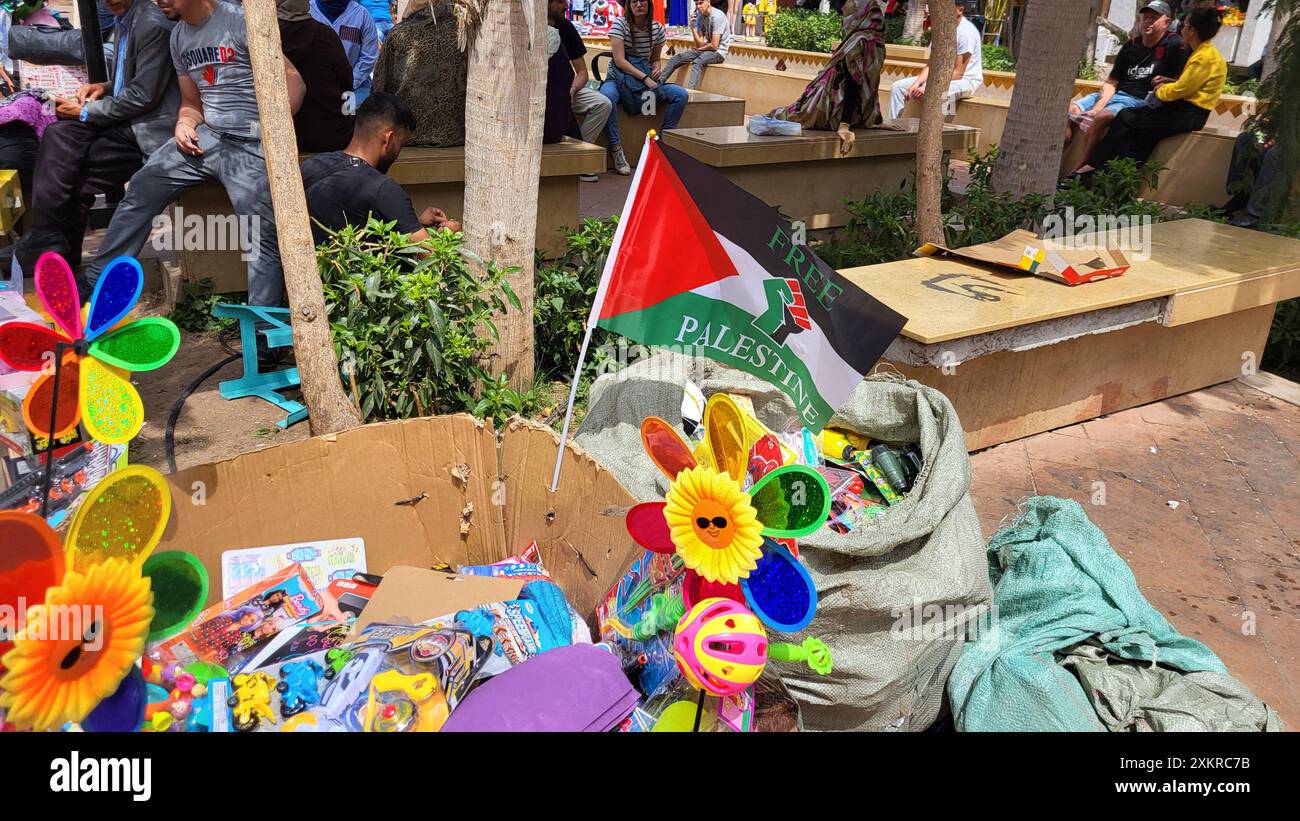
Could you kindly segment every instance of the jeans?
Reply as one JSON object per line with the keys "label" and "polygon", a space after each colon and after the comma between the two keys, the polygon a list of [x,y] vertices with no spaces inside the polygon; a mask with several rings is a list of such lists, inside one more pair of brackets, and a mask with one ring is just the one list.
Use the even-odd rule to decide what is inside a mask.
{"label": "jeans", "polygon": [[[1116,91],[1106,105],[1105,110],[1116,115],[1123,110],[1146,105],[1144,99],[1135,97],[1123,92]],[[1099,96],[1099,92],[1094,92],[1074,102],[1077,107],[1083,112],[1089,112],[1095,104]]]}
{"label": "jeans", "polygon": [[673,74],[678,67],[688,62],[692,65],[688,81],[686,85],[686,89],[697,89],[701,78],[702,70],[705,65],[725,62],[725,57],[714,50],[703,52],[693,49],[687,49],[676,53],[669,60],[662,72],[661,76],[666,82],[671,80]]}
{"label": "jeans", "polygon": [[1184,100],[1175,100],[1154,108],[1146,107],[1127,109],[1115,117],[1106,135],[1094,149],[1087,163],[1100,171],[1112,159],[1128,157],[1142,164],[1148,159],[1159,141],[1177,134],[1199,130],[1206,125],[1210,112]]}
{"label": "jeans", "polygon": [[[900,117],[907,101],[905,96],[907,91],[916,83],[918,77],[911,77],[897,81],[891,86],[889,110],[889,118],[892,122]],[[951,81],[946,94],[946,100],[950,102],[972,96],[978,88],[972,81],[963,79]]]}
{"label": "jeans", "polygon": [[[676,128],[686,107],[689,95],[686,89],[676,85],[664,83],[654,90],[656,102],[667,103],[662,124],[662,131]],[[618,83],[607,79],[600,87],[600,93],[610,100],[612,108],[605,127],[611,149],[622,143],[617,124],[620,93]]]}
{"label": "jeans", "polygon": [[[197,129],[202,155],[190,157],[182,153],[174,141],[163,144],[131,179],[125,196],[113,216],[94,261],[87,267],[87,279],[92,286],[110,260],[121,255],[137,256],[152,232],[155,218],[180,195],[206,181],[216,180],[224,187],[237,215],[246,218],[238,223],[249,226],[248,236],[240,232],[241,250],[248,255],[248,305],[279,307],[283,298],[284,284],[268,176],[261,142],[219,134],[202,123]],[[214,248],[197,248],[191,250],[219,250]]]}
{"label": "jeans", "polygon": [[1276,145],[1261,150],[1253,134],[1246,130],[1237,137],[1231,159],[1227,182],[1229,188],[1233,188],[1245,181],[1248,176],[1252,177],[1248,197],[1246,208],[1248,214],[1258,220],[1267,221],[1276,218],[1287,193],[1281,165],[1281,155]]}

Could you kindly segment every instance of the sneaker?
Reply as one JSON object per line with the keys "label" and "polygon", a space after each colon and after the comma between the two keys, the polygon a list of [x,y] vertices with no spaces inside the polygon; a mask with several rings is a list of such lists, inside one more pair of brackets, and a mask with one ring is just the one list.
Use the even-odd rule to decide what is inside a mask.
{"label": "sneaker", "polygon": [[623,176],[631,176],[632,170],[625,156],[624,150],[619,146],[611,151],[615,172]]}
{"label": "sneaker", "polygon": [[582,182],[588,182],[590,183],[598,181],[598,176],[595,174],[581,174],[578,179]]}

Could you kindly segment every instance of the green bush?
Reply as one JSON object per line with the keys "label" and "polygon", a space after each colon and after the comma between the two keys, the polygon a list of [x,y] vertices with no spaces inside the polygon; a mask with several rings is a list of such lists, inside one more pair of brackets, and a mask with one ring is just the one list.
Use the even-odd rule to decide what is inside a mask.
{"label": "green bush", "polygon": [[817,12],[798,10],[788,11],[784,10],[768,20],[765,41],[769,47],[794,50],[830,53],[842,37],[842,18],[837,14],[821,14]]}
{"label": "green bush", "polygon": [[186,280],[182,283],[181,292],[175,306],[167,317],[182,330],[193,333],[204,333],[220,330],[234,323],[234,319],[213,316],[213,309],[220,303],[241,303],[246,301],[246,294],[213,294],[213,281],[210,277],[199,280]]}
{"label": "green bush", "polygon": [[[984,70],[991,71],[1015,73],[1017,61],[1007,46],[987,45],[982,48],[982,65]],[[1099,80],[1100,76],[1096,65],[1090,62],[1085,58],[1081,58],[1078,62],[1076,70],[1076,78],[1087,80]]]}
{"label": "green bush", "polygon": [[[506,281],[507,272],[490,263],[481,279],[470,266],[460,236],[441,230],[419,245],[394,229],[395,224],[372,219],[365,228],[344,227],[316,249],[334,342],[347,388],[365,421],[400,418],[466,410],[507,415],[513,403],[504,400],[485,368],[485,353],[498,333],[491,316],[505,311],[507,302],[518,308],[520,303]],[[485,393],[496,401],[483,405]],[[494,390],[484,392],[484,383]]]}
{"label": "green bush", "polygon": [[[587,219],[578,230],[566,234],[567,252],[559,261],[539,263],[536,274],[534,302],[536,373],[567,381],[572,377],[588,317],[617,225],[617,216],[605,219]],[[595,351],[610,338],[609,332],[597,328],[593,333],[591,349]]]}

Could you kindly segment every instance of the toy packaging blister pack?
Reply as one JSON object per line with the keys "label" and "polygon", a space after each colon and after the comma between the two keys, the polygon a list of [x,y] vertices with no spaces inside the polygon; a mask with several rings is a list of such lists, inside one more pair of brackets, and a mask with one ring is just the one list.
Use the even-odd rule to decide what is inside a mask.
{"label": "toy packaging blister pack", "polygon": [[174,659],[183,664],[198,660],[222,664],[232,676],[245,668],[264,644],[281,632],[321,612],[322,604],[320,597],[299,565],[294,564],[281,570],[236,595],[202,611],[187,631],[162,643],[159,648],[165,657]]}
{"label": "toy packaging blister pack", "polygon": [[651,698],[680,675],[671,651],[671,631],[640,640],[634,637],[634,629],[651,613],[657,594],[679,596],[685,569],[676,556],[647,552],[637,559],[597,608],[596,613],[601,642],[621,657],[625,672],[643,694]]}
{"label": "toy packaging blister pack", "polygon": [[492,640],[457,628],[380,624],[371,624],[343,649],[352,654],[332,676],[318,704],[295,717],[291,730],[300,731],[400,732],[431,732],[439,730],[492,653]]}

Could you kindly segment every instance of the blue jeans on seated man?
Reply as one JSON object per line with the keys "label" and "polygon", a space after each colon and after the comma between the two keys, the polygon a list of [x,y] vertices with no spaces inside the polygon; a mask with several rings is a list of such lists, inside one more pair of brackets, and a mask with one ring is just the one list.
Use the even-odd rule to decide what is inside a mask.
{"label": "blue jeans on seated man", "polygon": [[[1123,92],[1116,91],[1106,105],[1105,110],[1115,115],[1126,109],[1144,106],[1145,100]],[[1094,92],[1072,103],[1085,113],[1091,110],[1096,103],[1100,93]]]}
{"label": "blue jeans on seated man", "polygon": [[[656,103],[666,103],[661,131],[676,128],[686,107],[689,95],[686,89],[674,84],[660,84],[654,91]],[[611,110],[605,128],[611,148],[621,144],[618,126],[618,110]],[[620,90],[617,82],[607,79],[601,84],[600,93],[611,101],[613,109],[620,108]]]}

